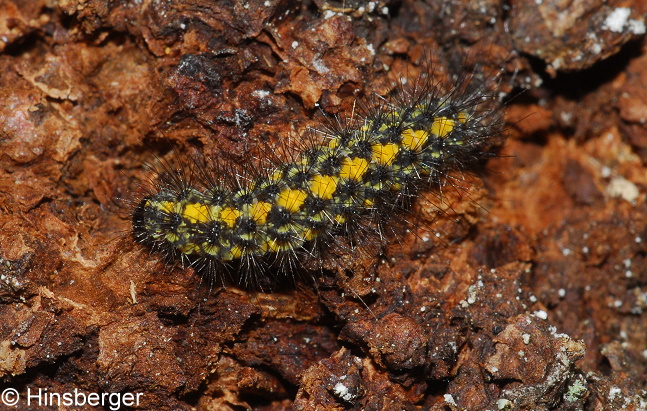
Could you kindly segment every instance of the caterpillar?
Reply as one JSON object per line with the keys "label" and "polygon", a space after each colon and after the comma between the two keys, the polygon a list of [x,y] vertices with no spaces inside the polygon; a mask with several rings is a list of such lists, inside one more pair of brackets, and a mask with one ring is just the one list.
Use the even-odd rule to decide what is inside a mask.
{"label": "caterpillar", "polygon": [[359,103],[360,111],[349,119],[337,117],[310,131],[312,142],[297,149],[288,159],[276,157],[257,166],[255,172],[243,174],[195,160],[187,167],[164,167],[156,184],[138,203],[132,213],[132,231],[135,241],[162,255],[167,262],[177,261],[210,274],[235,265],[233,280],[242,286],[251,284],[271,267],[278,266],[284,271],[292,271],[303,258],[317,258],[341,235],[357,235],[357,229],[379,231],[401,215],[422,191],[441,190],[451,182],[451,172],[469,172],[483,160],[492,156],[491,146],[502,134],[502,116],[498,99],[486,92],[485,79],[480,84],[473,75],[463,77],[447,91],[429,76],[418,77],[409,87],[401,85],[393,96]]}

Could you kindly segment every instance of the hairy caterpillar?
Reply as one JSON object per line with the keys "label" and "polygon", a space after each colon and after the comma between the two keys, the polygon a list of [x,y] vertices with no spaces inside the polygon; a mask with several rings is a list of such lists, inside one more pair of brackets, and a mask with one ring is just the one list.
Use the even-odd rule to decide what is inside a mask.
{"label": "hairy caterpillar", "polygon": [[155,188],[142,198],[132,215],[133,234],[136,241],[163,255],[167,261],[178,260],[208,274],[237,263],[235,282],[246,285],[256,282],[254,276],[273,266],[292,269],[302,257],[317,257],[339,235],[350,235],[360,228],[378,230],[400,214],[424,190],[440,190],[451,183],[449,173],[457,171],[468,172],[484,159],[492,156],[490,148],[494,139],[501,135],[502,125],[500,106],[496,98],[485,92],[485,83],[478,84],[473,76],[462,78],[446,92],[432,78],[422,76],[409,87],[400,87],[393,97],[362,104],[362,113],[347,120],[331,121],[313,134],[323,143],[314,142],[300,149],[287,160],[278,158],[261,163],[256,172],[242,176],[225,169],[215,170],[197,161],[188,168],[162,170]]}

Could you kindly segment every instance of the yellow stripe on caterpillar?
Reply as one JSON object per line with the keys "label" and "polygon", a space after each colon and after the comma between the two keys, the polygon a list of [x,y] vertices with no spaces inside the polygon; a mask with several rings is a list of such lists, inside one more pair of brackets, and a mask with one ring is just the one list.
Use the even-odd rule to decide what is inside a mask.
{"label": "yellow stripe on caterpillar", "polygon": [[445,117],[439,117],[435,118],[430,128],[430,133],[439,137],[444,138],[454,129],[455,121],[449,118]]}
{"label": "yellow stripe on caterpillar", "polygon": [[203,204],[199,203],[186,203],[184,209],[182,213],[182,217],[188,220],[191,224],[199,223],[203,223],[211,220],[209,207]]}
{"label": "yellow stripe on caterpillar", "polygon": [[428,139],[429,135],[425,130],[418,130],[406,129],[402,134],[402,145],[414,151],[420,151]]}
{"label": "yellow stripe on caterpillar", "polygon": [[237,220],[243,213],[239,210],[232,207],[225,207],[220,213],[220,220],[226,224],[229,228],[233,228]]}
{"label": "yellow stripe on caterpillar", "polygon": [[399,150],[399,146],[394,143],[390,143],[384,144],[379,143],[372,145],[372,150],[373,158],[377,163],[385,165],[391,165],[395,161],[396,155]]}
{"label": "yellow stripe on caterpillar", "polygon": [[342,160],[342,164],[341,168],[339,172],[339,177],[345,179],[349,179],[357,181],[361,181],[363,177],[368,170],[369,164],[367,160],[358,157],[351,159],[347,157]]}
{"label": "yellow stripe on caterpillar", "polygon": [[287,189],[282,190],[277,198],[276,204],[277,206],[285,208],[288,212],[293,213],[298,212],[308,195],[305,191],[296,189],[291,189],[287,188]]}
{"label": "yellow stripe on caterpillar", "polygon": [[333,176],[329,176],[315,175],[312,179],[310,185],[310,190],[314,196],[320,198],[324,200],[328,200],[332,199],[337,187],[338,177]]}
{"label": "yellow stripe on caterpillar", "polygon": [[258,224],[264,225],[267,221],[267,217],[272,207],[271,203],[259,201],[260,202],[256,202],[250,206],[247,213],[251,219],[255,221]]}

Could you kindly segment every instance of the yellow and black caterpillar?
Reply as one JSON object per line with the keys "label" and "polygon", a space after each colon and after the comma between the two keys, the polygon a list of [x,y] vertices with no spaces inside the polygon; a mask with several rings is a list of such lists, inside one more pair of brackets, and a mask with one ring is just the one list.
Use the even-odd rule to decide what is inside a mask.
{"label": "yellow and black caterpillar", "polygon": [[[416,197],[421,190],[440,189],[450,183],[448,173],[468,171],[491,154],[489,147],[501,131],[501,113],[496,99],[468,82],[443,93],[437,84],[428,80],[405,92],[402,88],[395,97],[383,101],[348,123],[330,127],[320,133],[328,139],[324,144],[310,144],[286,161],[275,161],[270,165],[261,166],[253,178],[224,178],[197,165],[188,173],[197,174],[196,178],[186,175],[186,171],[162,173],[154,191],[141,200],[133,214],[133,230],[136,241],[162,253],[168,260],[176,259],[212,273],[216,267],[237,261],[254,270],[279,262],[282,266],[299,258],[301,254],[316,255],[340,234],[347,234],[356,227],[382,226],[402,210],[403,205]],[[241,275],[236,280],[241,283],[250,281]]]}

